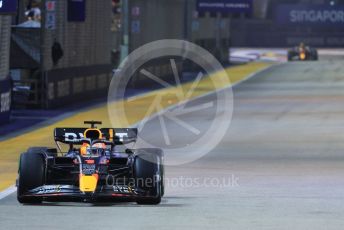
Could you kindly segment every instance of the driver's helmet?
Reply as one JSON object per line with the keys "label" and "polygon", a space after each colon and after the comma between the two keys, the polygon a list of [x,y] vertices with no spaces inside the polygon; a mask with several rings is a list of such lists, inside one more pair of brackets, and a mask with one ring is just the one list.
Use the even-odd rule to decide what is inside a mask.
{"label": "driver's helmet", "polygon": [[305,45],[302,41],[299,46],[299,48],[304,49],[305,47]]}
{"label": "driver's helmet", "polygon": [[80,154],[83,156],[95,155],[99,155],[106,149],[106,145],[103,143],[96,143],[91,146],[91,145],[87,143],[83,143],[83,144],[80,149]]}
{"label": "driver's helmet", "polygon": [[96,143],[92,145],[93,148],[97,148],[106,149],[106,147],[105,143]]}

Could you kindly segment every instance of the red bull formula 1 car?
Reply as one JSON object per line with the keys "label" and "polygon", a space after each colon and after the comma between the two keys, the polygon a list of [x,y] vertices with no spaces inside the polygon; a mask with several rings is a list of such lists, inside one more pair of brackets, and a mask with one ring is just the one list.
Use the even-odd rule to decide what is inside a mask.
{"label": "red bull formula 1 car", "polygon": [[[91,121],[84,124],[90,124],[92,128],[55,128],[54,137],[58,149],[39,147],[30,148],[26,153],[21,154],[17,182],[17,198],[19,202],[25,204],[40,203],[44,201],[80,201],[93,202],[102,200],[113,201],[123,198],[135,201],[139,204],[159,204],[164,194],[164,177],[163,152],[159,149],[130,149],[124,146],[135,142],[137,137],[137,129],[95,128],[102,123]],[[69,145],[67,151],[62,151],[61,143]]]}
{"label": "red bull formula 1 car", "polygon": [[288,51],[288,61],[317,61],[318,59],[318,51],[314,48],[307,46],[306,46],[302,43],[301,42],[300,46],[295,47]]}

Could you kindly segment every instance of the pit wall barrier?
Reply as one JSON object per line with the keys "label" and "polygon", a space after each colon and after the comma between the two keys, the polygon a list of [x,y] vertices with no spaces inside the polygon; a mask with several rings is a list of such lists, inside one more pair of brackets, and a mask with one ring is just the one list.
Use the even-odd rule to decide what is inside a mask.
{"label": "pit wall barrier", "polygon": [[[97,66],[78,67],[52,70],[45,73],[45,77],[46,81],[45,86],[45,108],[55,108],[62,107],[66,105],[76,104],[82,102],[87,102],[87,100],[106,98],[108,94],[109,87],[112,79],[114,76],[114,67],[111,65],[95,65]],[[160,77],[160,79],[170,82],[174,81],[174,77],[173,72],[167,60],[169,61],[169,59],[164,59],[160,60],[155,60],[144,65],[148,72],[150,72]],[[135,72],[133,76],[131,76],[127,87],[139,89],[147,89],[154,88],[153,81],[139,73]],[[182,60],[176,60],[176,65],[179,71],[180,75],[183,68]]]}
{"label": "pit wall barrier", "polygon": [[48,71],[45,74],[46,83],[45,86],[46,108],[53,108],[62,107],[65,105],[70,105],[79,102],[85,102],[85,101],[97,98],[106,97],[108,92],[108,87],[112,77],[112,65],[95,65],[97,66],[78,67],[59,69]]}

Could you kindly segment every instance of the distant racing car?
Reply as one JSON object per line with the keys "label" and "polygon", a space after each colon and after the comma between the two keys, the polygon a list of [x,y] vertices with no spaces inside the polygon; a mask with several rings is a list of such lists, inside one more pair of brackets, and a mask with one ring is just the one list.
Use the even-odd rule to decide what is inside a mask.
{"label": "distant racing car", "polygon": [[314,61],[318,60],[318,53],[316,49],[308,46],[305,46],[302,42],[300,45],[295,47],[288,51],[288,61],[305,61],[310,60]]}
{"label": "distant racing car", "polygon": [[[106,128],[97,129],[95,125],[101,125],[101,122],[87,121],[84,124],[90,124],[92,128],[55,128],[54,133],[54,138],[58,148],[36,147],[30,148],[20,156],[17,184],[17,198],[19,202],[25,204],[40,203],[44,201],[79,201],[94,202],[100,200],[114,201],[123,198],[135,201],[139,204],[159,204],[164,194],[164,177],[163,152],[159,149],[130,149],[123,146],[136,141],[138,129],[124,128],[126,129]],[[61,142],[68,145],[67,151],[63,152],[60,146]]]}

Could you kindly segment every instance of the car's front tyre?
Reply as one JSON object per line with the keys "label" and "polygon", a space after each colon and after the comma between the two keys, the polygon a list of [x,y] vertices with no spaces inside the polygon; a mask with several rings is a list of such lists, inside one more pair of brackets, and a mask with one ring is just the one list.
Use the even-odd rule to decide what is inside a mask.
{"label": "car's front tyre", "polygon": [[152,205],[159,204],[164,193],[163,173],[163,162],[162,155],[153,152],[149,150],[143,150],[135,157],[134,166],[134,174],[136,182],[136,186],[140,189],[147,191],[150,197],[137,198],[136,202],[139,204]]}
{"label": "car's front tyre", "polygon": [[18,176],[17,201],[23,204],[33,204],[42,202],[42,197],[36,197],[24,196],[30,190],[41,186],[44,184],[45,172],[45,164],[44,159],[41,153],[37,151],[28,151],[30,152],[23,153],[20,157]]}

